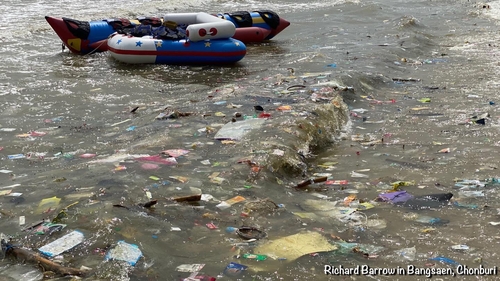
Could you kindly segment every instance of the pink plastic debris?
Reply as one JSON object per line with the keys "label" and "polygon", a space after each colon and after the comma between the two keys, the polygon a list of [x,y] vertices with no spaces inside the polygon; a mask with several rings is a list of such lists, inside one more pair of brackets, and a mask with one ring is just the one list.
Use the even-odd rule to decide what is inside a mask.
{"label": "pink plastic debris", "polygon": [[79,156],[82,158],[92,158],[96,156],[96,154],[90,153],[86,153]]}
{"label": "pink plastic debris", "polygon": [[166,165],[176,165],[177,163],[176,159],[174,157],[164,158],[159,155],[154,155],[156,156],[146,156],[135,158],[136,160],[140,161],[144,161],[158,163]]}
{"label": "pink plastic debris", "polygon": [[44,132],[32,131],[34,132],[30,132],[30,136],[35,137],[39,137],[44,136],[48,133]]}
{"label": "pink plastic debris", "polygon": [[159,165],[151,163],[145,163],[141,165],[141,169],[142,168],[146,170],[155,170],[159,168]]}
{"label": "pink plastic debris", "polygon": [[185,155],[190,152],[188,150],[180,149],[171,149],[167,150],[161,152],[164,154],[166,154],[170,156],[176,158]]}

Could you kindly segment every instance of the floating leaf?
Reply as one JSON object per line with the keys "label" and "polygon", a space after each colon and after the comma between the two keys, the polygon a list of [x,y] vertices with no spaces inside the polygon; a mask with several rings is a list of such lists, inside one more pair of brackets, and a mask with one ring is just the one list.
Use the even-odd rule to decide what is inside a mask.
{"label": "floating leaf", "polygon": [[26,138],[30,136],[31,135],[26,133],[24,134],[19,134],[15,136],[21,138]]}
{"label": "floating leaf", "polygon": [[188,181],[189,179],[187,177],[177,176],[170,176],[169,178],[176,180],[182,183],[184,183]]}
{"label": "floating leaf", "polygon": [[117,165],[114,169],[114,171],[119,171],[128,169],[126,168],[128,167],[121,165]]}
{"label": "floating leaf", "polygon": [[277,109],[277,110],[282,111],[288,111],[292,109],[291,106],[287,105],[283,105],[285,106],[279,106]]}
{"label": "floating leaf", "polygon": [[333,166],[338,164],[338,162],[326,162],[320,165],[324,166]]}
{"label": "floating leaf", "polygon": [[445,148],[438,151],[440,153],[447,153],[451,152],[450,148]]}
{"label": "floating leaf", "polygon": [[414,107],[416,108],[411,108],[411,110],[416,111],[424,110],[431,109],[428,107]]}

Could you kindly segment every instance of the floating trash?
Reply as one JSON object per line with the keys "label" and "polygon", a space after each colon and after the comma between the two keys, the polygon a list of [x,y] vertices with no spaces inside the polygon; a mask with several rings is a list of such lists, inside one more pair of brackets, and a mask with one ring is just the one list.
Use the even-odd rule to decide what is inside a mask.
{"label": "floating trash", "polygon": [[205,265],[206,264],[183,264],[176,267],[176,271],[183,272],[191,272],[189,273],[198,272],[202,270]]}
{"label": "floating trash", "polygon": [[338,249],[338,246],[332,244],[321,234],[317,232],[307,231],[284,237],[259,245],[254,250],[254,254],[273,255],[287,259],[287,261],[293,261],[302,256],[313,253],[332,251]]}
{"label": "floating trash", "polygon": [[124,261],[128,263],[132,266],[134,266],[142,256],[142,253],[138,246],[134,244],[130,244],[123,241],[118,241],[117,245],[113,249],[109,250],[105,257],[105,261],[112,260],[117,260]]}
{"label": "floating trash", "polygon": [[264,238],[268,235],[265,232],[254,227],[244,226],[242,227],[241,227],[236,230],[236,234],[240,237],[247,240],[255,239],[259,240]]}
{"label": "floating trash", "polygon": [[240,274],[244,271],[247,270],[248,266],[247,266],[233,262],[232,262],[228,265],[227,265],[223,272],[225,274],[223,275],[235,276]]}
{"label": "floating trash", "polygon": [[84,239],[84,234],[79,231],[75,230],[71,232],[52,242],[37,249],[43,254],[49,257],[53,257],[71,249],[81,243]]}

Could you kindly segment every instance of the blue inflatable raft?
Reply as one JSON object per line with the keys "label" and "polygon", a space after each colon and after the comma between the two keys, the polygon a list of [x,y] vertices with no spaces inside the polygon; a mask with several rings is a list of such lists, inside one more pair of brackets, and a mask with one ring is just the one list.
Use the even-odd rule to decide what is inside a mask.
{"label": "blue inflatable raft", "polygon": [[132,64],[143,63],[170,64],[230,64],[241,60],[246,54],[246,46],[241,41],[231,38],[235,32],[235,26],[232,22],[215,17],[205,13],[184,13],[182,14],[168,14],[164,19],[165,22],[169,21],[187,25],[186,34],[186,39],[162,39],[151,36],[136,37],[124,34],[114,33],[108,40],[107,45],[112,57],[119,61]]}

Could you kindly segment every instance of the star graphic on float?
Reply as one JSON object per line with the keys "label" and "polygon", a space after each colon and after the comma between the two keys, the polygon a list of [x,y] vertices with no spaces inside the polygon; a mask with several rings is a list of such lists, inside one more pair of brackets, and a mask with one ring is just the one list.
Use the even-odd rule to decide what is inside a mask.
{"label": "star graphic on float", "polygon": [[141,46],[143,43],[144,42],[138,41],[136,42],[136,46],[141,47]]}
{"label": "star graphic on float", "polygon": [[239,42],[235,42],[236,47],[237,46],[240,46]]}
{"label": "star graphic on float", "polygon": [[155,41],[156,48],[157,47],[162,47],[162,41]]}
{"label": "star graphic on float", "polygon": [[210,47],[211,45],[211,43],[209,42],[205,42],[205,47]]}
{"label": "star graphic on float", "polygon": [[116,43],[116,45],[119,45],[122,41],[122,39],[119,39]]}

